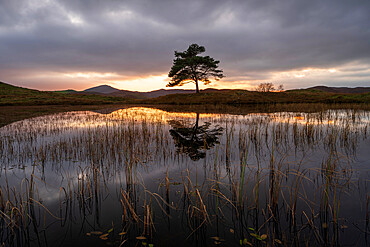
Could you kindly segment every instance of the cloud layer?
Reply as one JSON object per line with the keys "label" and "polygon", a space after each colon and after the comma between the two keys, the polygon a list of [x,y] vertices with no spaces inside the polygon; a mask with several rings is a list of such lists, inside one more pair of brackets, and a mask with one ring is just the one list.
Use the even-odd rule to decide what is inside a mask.
{"label": "cloud layer", "polygon": [[343,1],[339,0],[323,1],[319,0],[303,1],[290,0],[284,1],[250,0],[191,0],[185,1],[163,0],[129,0],[125,1],[111,0],[0,0],[0,79],[19,85],[42,89],[83,88],[102,83],[110,82],[128,89],[149,90],[165,86],[165,81],[162,86],[159,81],[151,84],[149,80],[143,80],[143,85],[137,86],[137,78],[164,78],[172,64],[174,50],[185,50],[191,42],[206,46],[207,54],[221,61],[220,65],[227,77],[214,85],[218,87],[248,88],[262,81],[272,81],[285,84],[287,88],[294,87],[303,87],[321,84],[336,86],[365,86],[370,84],[370,24],[370,1],[364,0]]}

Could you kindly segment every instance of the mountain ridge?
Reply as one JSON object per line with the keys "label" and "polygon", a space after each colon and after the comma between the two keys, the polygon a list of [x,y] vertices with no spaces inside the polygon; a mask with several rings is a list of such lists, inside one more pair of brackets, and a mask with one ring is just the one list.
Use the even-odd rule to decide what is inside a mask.
{"label": "mountain ridge", "polygon": [[[0,82],[0,106],[11,105],[82,105],[105,104],[143,104],[196,105],[222,104],[226,105],[233,104],[265,104],[288,103],[363,103],[370,104],[370,92],[364,93],[347,93],[350,92],[359,92],[368,91],[370,87],[345,88],[345,93],[327,92],[322,90],[339,90],[331,87],[319,86],[306,89],[301,89],[289,90],[281,92],[260,92],[244,90],[230,89],[213,89],[211,88],[203,90],[198,94],[194,93],[194,90],[174,89],[167,90],[161,89],[148,92],[141,92],[115,89],[108,86],[102,87],[99,89],[110,89],[106,92],[113,91],[113,93],[86,92],[82,91],[77,92],[72,90],[56,91],[41,91],[19,87]],[[115,96],[111,94],[119,94],[120,97]]]}
{"label": "mountain ridge", "polygon": [[[134,91],[119,89],[113,87],[108,85],[100,85],[90,88],[84,90],[77,93],[87,93],[105,95],[128,98],[137,99],[149,99],[168,95],[177,94],[183,94],[194,93],[196,90],[188,89],[162,89],[154,90],[147,92]],[[314,90],[332,93],[359,94],[370,92],[370,87],[353,87],[355,88],[347,87],[332,87],[320,85],[303,89],[296,89],[288,90],[286,91],[303,90]],[[200,91],[205,93],[214,92],[224,92],[232,90],[230,89],[223,89],[208,88]]]}
{"label": "mountain ridge", "polygon": [[370,87],[353,87],[355,88],[347,87],[330,87],[326,86],[321,85],[317,86],[316,86],[308,88],[306,89],[313,90],[318,90],[331,93],[347,93],[351,94],[356,93],[366,93],[370,92]]}
{"label": "mountain ridge", "polygon": [[123,97],[137,99],[144,99],[153,98],[170,94],[174,94],[191,93],[195,92],[195,90],[179,89],[160,89],[147,92],[133,91],[121,89],[118,89],[108,85],[99,85],[94,87],[86,89],[82,91],[76,91],[76,93],[84,93],[93,94],[106,95],[118,97]]}
{"label": "mountain ridge", "polygon": [[120,91],[120,90],[108,85],[100,85],[90,88],[84,90],[83,92],[94,93],[99,93],[108,94],[113,93],[119,91]]}

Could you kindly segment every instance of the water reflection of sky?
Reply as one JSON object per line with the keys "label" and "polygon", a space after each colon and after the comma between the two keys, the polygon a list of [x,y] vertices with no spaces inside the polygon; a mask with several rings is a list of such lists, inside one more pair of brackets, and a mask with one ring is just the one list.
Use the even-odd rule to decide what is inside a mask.
{"label": "water reflection of sky", "polygon": [[[166,151],[174,157],[176,153],[173,141],[168,132],[171,128],[169,121],[177,120],[192,127],[197,117],[197,113],[188,113],[166,112],[158,109],[139,107],[130,108],[117,110],[107,114],[103,114],[92,112],[73,112],[63,113],[29,119],[14,123],[0,129],[0,138],[2,138],[3,154],[1,159],[3,168],[11,166],[16,167],[22,165],[29,166],[35,162],[40,162],[39,157],[33,157],[33,153],[45,148],[49,151],[57,151],[57,147],[50,148],[53,144],[64,145],[69,145],[74,141],[90,141],[85,139],[78,139],[82,136],[94,136],[90,139],[95,142],[102,141],[102,145],[110,145],[109,140],[101,140],[93,139],[97,132],[104,132],[108,135],[117,134],[121,128],[141,128],[136,134],[147,135],[157,135],[160,130],[161,137],[166,140]],[[368,112],[335,111],[329,110],[323,113],[291,113],[287,112],[263,114],[251,114],[242,116],[222,114],[199,114],[199,125],[209,122],[214,126],[221,126],[224,130],[219,139],[218,151],[225,152],[226,142],[229,150],[234,150],[228,154],[234,157],[230,160],[236,164],[240,163],[239,143],[241,138],[240,133],[245,130],[251,130],[257,125],[261,136],[268,135],[271,127],[290,128],[285,134],[291,135],[291,125],[298,124],[304,126],[311,125],[315,126],[324,125],[326,127],[318,127],[317,131],[321,131],[320,136],[328,134],[328,128],[337,129],[342,131],[349,127],[348,138],[353,138],[351,145],[355,145],[357,154],[347,157],[354,160],[359,164],[364,165],[368,159],[367,153],[364,149],[368,143],[365,138],[370,119]],[[285,154],[287,163],[293,163],[298,159],[305,158],[305,163],[322,163],[323,156],[322,149],[326,147],[321,142],[310,145],[303,143],[306,147],[305,153],[294,150],[279,150],[279,146],[275,147],[278,154]],[[51,170],[58,171],[59,175],[64,170],[75,169],[77,164],[85,163],[86,166],[90,161],[73,158],[59,157],[57,166],[52,166]],[[340,143],[338,152],[345,156],[348,151]],[[49,153],[44,157],[47,162],[53,163],[53,154]],[[164,157],[152,155],[151,159],[158,161]],[[84,150],[84,146],[75,143],[76,148]],[[154,149],[159,147],[150,144],[150,149]],[[252,156],[250,160],[252,165],[255,161]],[[212,147],[207,153],[216,151]],[[289,124],[282,127],[277,124]],[[12,148],[11,153],[5,151]],[[232,132],[232,137],[230,142],[230,132]],[[150,150],[153,154],[156,150]],[[51,169],[47,165],[45,169]],[[147,128],[146,133],[143,128]]]}
{"label": "water reflection of sky", "polygon": [[[22,145],[32,146],[28,150],[33,150],[62,140],[67,143],[75,137],[83,135],[92,135],[97,131],[105,131],[113,134],[121,127],[137,126],[137,128],[148,128],[148,133],[157,131],[161,129],[163,136],[167,138],[171,141],[168,131],[172,127],[167,124],[171,120],[179,120],[191,126],[194,122],[197,115],[196,113],[173,113],[151,108],[137,107],[117,110],[107,114],[102,114],[91,112],[75,112],[63,113],[47,116],[34,118],[25,120],[11,124],[0,129],[0,136],[2,140],[4,151],[10,144],[13,148],[13,153],[3,155],[4,160],[16,160],[17,155],[22,154]],[[361,131],[365,133],[368,131],[363,129],[369,125],[370,120],[369,113],[363,112],[357,113],[356,117],[352,118],[352,112],[344,111],[330,111],[323,113],[324,117],[316,113],[293,113],[285,112],[281,113],[257,114],[252,114],[240,116],[236,115],[218,114],[199,114],[199,125],[209,122],[214,125],[218,125],[226,129],[221,137],[221,150],[228,138],[225,132],[230,131],[235,135],[242,130],[246,129],[250,129],[256,126],[265,128],[269,128],[276,123],[294,124],[307,125],[308,124],[316,126],[323,124],[339,130],[343,130],[349,126],[353,129],[349,133]],[[233,140],[233,147],[237,146],[237,140]],[[321,128],[319,131],[327,130],[327,128]],[[15,147],[19,150],[14,151]],[[168,148],[172,148],[169,144]]]}
{"label": "water reflection of sky", "polygon": [[[240,178],[240,165],[246,163],[247,176],[255,180],[256,171],[260,170],[262,180],[268,183],[272,157],[274,164],[285,177],[287,187],[291,182],[289,173],[304,172],[307,179],[308,189],[305,193],[313,196],[323,181],[320,169],[330,160],[334,160],[342,180],[351,179],[349,190],[343,198],[343,204],[349,210],[354,211],[351,201],[366,198],[369,179],[369,167],[370,155],[368,151],[370,144],[369,134],[370,112],[338,111],[331,110],[321,113],[294,113],[290,112],[250,114],[246,115],[208,114],[167,112],[153,108],[133,107],[102,114],[88,111],[62,113],[20,121],[4,127],[0,129],[1,155],[0,185],[14,187],[19,190],[22,184],[34,174],[40,199],[47,205],[58,205],[60,199],[61,187],[76,191],[82,179],[87,180],[92,178],[92,165],[99,169],[99,178],[106,184],[101,193],[108,195],[112,201],[106,202],[110,205],[119,200],[119,188],[126,188],[130,174],[134,176],[134,180],[129,182],[153,193],[160,193],[163,189],[164,179],[168,173],[174,191],[170,196],[174,198],[184,178],[188,173],[190,181],[206,187],[213,183],[216,174],[225,189]],[[178,129],[180,134],[190,132],[188,139],[193,138],[192,131],[202,126],[206,129],[201,134],[202,138],[210,134],[213,129],[221,128],[220,135],[213,137],[214,145],[199,147],[206,155],[198,159],[192,159],[185,144],[175,140],[170,130]],[[353,196],[348,196],[356,183],[360,192]],[[360,217],[363,212],[363,207],[357,214],[349,215],[354,218]],[[129,165],[133,165],[134,172],[126,170]],[[185,140],[189,146],[193,140]],[[244,158],[248,149],[247,159]],[[109,213],[109,217],[116,217]]]}

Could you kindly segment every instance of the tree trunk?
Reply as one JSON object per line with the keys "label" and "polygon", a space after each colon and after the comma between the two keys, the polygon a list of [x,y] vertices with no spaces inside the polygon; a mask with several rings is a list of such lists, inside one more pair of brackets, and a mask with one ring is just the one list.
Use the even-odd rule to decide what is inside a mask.
{"label": "tree trunk", "polygon": [[196,93],[200,93],[199,92],[198,80],[195,81],[196,87]]}
{"label": "tree trunk", "polygon": [[199,127],[199,113],[195,113],[197,114],[196,117],[196,122],[193,128],[193,133],[191,139],[192,140],[196,139],[197,137],[197,131]]}

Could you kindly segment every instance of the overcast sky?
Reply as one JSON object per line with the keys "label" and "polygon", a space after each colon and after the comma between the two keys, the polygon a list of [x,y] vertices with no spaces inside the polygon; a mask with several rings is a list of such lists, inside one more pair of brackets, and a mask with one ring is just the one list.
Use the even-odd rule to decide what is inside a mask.
{"label": "overcast sky", "polygon": [[[285,88],[303,88],[317,85],[340,86],[370,86],[370,0],[364,0],[269,0],[66,0],[0,0],[0,80],[15,85],[43,90],[72,89],[80,90],[102,84],[106,84],[122,89],[145,91],[164,88],[168,80],[167,76],[174,58],[174,51],[184,51],[192,42],[206,47],[206,54],[220,61],[219,67],[224,70],[225,78],[208,86],[219,88],[239,88],[250,89],[262,82],[272,82],[277,85],[284,84]],[[182,88],[194,88],[193,84]]]}

